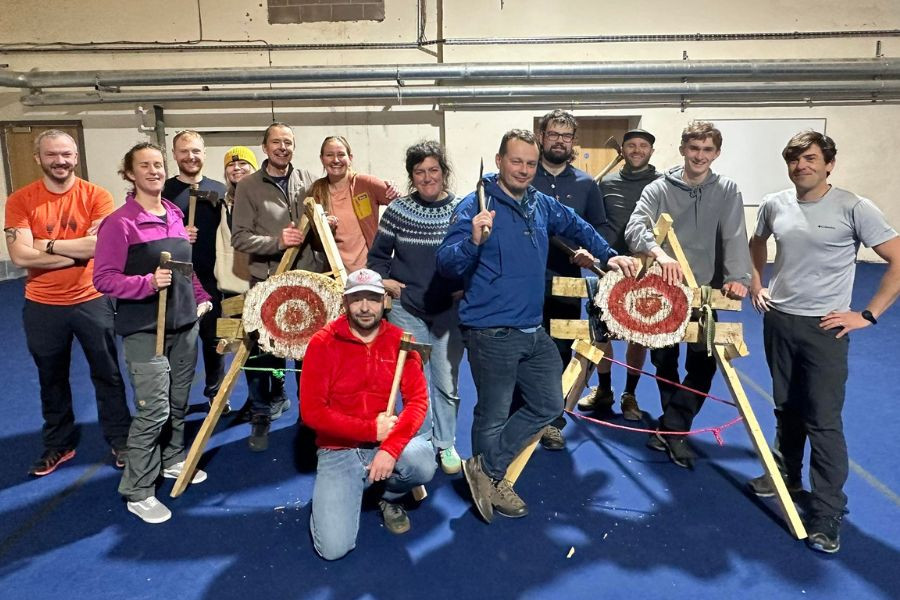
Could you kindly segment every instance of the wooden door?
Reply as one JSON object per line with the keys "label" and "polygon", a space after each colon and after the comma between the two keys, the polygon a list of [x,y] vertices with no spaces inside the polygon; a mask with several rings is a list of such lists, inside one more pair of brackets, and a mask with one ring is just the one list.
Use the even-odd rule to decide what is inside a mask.
{"label": "wooden door", "polygon": [[7,193],[9,194],[42,177],[43,173],[40,167],[33,158],[33,148],[35,139],[44,131],[51,129],[58,129],[72,136],[76,141],[79,151],[79,159],[75,172],[78,177],[87,178],[83,152],[83,137],[80,123],[67,123],[63,124],[42,122],[34,123],[4,123],[2,130],[2,147],[6,173]]}
{"label": "wooden door", "polygon": [[[595,176],[610,162],[618,155],[615,150],[606,147],[606,141],[612,136],[620,143],[624,133],[630,129],[630,120],[627,118],[579,117],[575,143],[575,156],[572,162],[573,166]],[[540,117],[535,117],[534,131],[538,131]],[[621,163],[612,171],[616,171],[621,167]]]}

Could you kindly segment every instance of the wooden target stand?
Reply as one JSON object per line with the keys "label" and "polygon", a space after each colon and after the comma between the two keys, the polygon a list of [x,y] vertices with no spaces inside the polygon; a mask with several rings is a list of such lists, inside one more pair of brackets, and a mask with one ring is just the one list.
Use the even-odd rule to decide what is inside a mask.
{"label": "wooden target stand", "polygon": [[[221,354],[234,353],[234,357],[216,395],[212,398],[210,409],[189,451],[183,468],[173,487],[170,497],[178,497],[183,493],[192,479],[199,461],[220,418],[237,380],[249,356],[252,341],[244,329],[240,316],[243,312],[244,294],[222,301],[222,317],[217,321],[217,336],[221,338],[217,350]],[[313,226],[321,241],[331,268],[330,274],[344,285],[347,275],[323,209],[313,198],[306,198],[303,203],[303,209],[298,227],[305,236]],[[286,249],[273,275],[279,275],[290,270],[297,258],[299,246]]]}
{"label": "wooden target stand", "polygon": [[[731,361],[750,354],[744,342],[741,323],[717,323],[715,327],[714,356],[762,465],[774,486],[776,498],[791,534],[798,539],[805,539],[807,534],[741,383]],[[550,335],[558,339],[573,339],[573,356],[561,377],[566,410],[571,411],[584,391],[593,369],[603,357],[603,350],[589,342],[590,336],[588,322],[583,320],[551,320]],[[694,290],[692,307],[699,308],[701,300],[700,290],[673,229],[671,216],[663,213],[653,231],[658,244],[668,243],[683,272],[686,285]],[[552,296],[587,298],[586,287],[582,278],[553,277]],[[514,484],[532,455],[542,435],[541,430],[510,463],[505,478]],[[727,298],[720,293],[712,293],[710,300],[711,307],[716,310],[741,311],[741,300]],[[697,322],[690,322],[681,342],[693,343],[705,339],[705,333]],[[653,260],[647,259],[645,267]]]}

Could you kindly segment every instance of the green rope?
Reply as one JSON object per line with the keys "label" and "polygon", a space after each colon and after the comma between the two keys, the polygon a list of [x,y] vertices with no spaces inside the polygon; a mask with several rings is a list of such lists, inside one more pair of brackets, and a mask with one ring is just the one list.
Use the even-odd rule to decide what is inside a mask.
{"label": "green rope", "polygon": [[260,371],[271,372],[274,377],[280,379],[284,379],[285,371],[299,372],[303,371],[300,369],[290,368],[286,368],[278,369],[270,368],[248,367],[245,366],[240,368],[241,370],[250,371]]}
{"label": "green rope", "polygon": [[712,289],[708,284],[700,287],[701,295],[700,317],[699,324],[706,348],[708,357],[713,356],[713,348],[715,337],[715,322],[711,305]]}

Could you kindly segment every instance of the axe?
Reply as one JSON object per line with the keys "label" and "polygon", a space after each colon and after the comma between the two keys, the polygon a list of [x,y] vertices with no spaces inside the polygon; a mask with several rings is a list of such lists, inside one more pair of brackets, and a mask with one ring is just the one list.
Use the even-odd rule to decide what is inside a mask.
{"label": "axe", "polygon": [[604,168],[593,180],[599,184],[603,177],[611,171],[618,163],[624,159],[621,146],[615,137],[611,137],[606,142],[604,146],[605,148],[615,150],[617,154],[615,158],[609,163]]}
{"label": "axe", "polygon": [[[164,353],[165,332],[166,324],[166,308],[169,285],[159,291],[156,337],[156,347],[155,356],[162,356]],[[173,261],[169,252],[164,251],[160,253],[160,268],[167,269],[190,277],[193,270],[193,265],[189,262]]]}
{"label": "axe", "polygon": [[[479,205],[479,212],[486,211],[486,203],[483,178],[483,158],[481,159],[480,172],[476,188],[476,193]],[[491,228],[487,225],[482,226],[482,236],[481,240],[483,244],[487,240],[491,233]]]}
{"label": "axe", "polygon": [[210,202],[215,207],[219,200],[218,192],[210,190],[199,191],[199,184],[190,184],[188,215],[188,226],[193,227],[195,222],[196,206],[198,199]]}
{"label": "axe", "polygon": [[[418,352],[424,364],[430,356],[431,346],[427,344],[412,342],[412,333],[404,332],[401,337],[398,358],[387,406],[384,412],[388,415],[394,414],[397,395],[399,390],[400,382],[407,355],[411,351]],[[411,491],[412,495],[417,501],[421,501],[427,497],[427,491],[423,485],[415,486]]]}
{"label": "axe", "polygon": [[[576,250],[570,246],[560,237],[555,236],[550,239],[550,243],[565,253],[571,258],[575,254]],[[604,271],[595,265],[593,265],[587,269],[601,277],[605,276],[605,271]]]}

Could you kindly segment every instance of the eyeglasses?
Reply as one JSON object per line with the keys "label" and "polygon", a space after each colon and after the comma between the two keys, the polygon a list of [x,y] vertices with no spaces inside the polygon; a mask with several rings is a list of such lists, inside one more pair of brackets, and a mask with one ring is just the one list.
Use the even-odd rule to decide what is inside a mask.
{"label": "eyeglasses", "polygon": [[543,135],[547,140],[552,141],[556,141],[560,139],[566,142],[572,142],[575,137],[575,133],[561,133],[554,131],[546,131]]}

